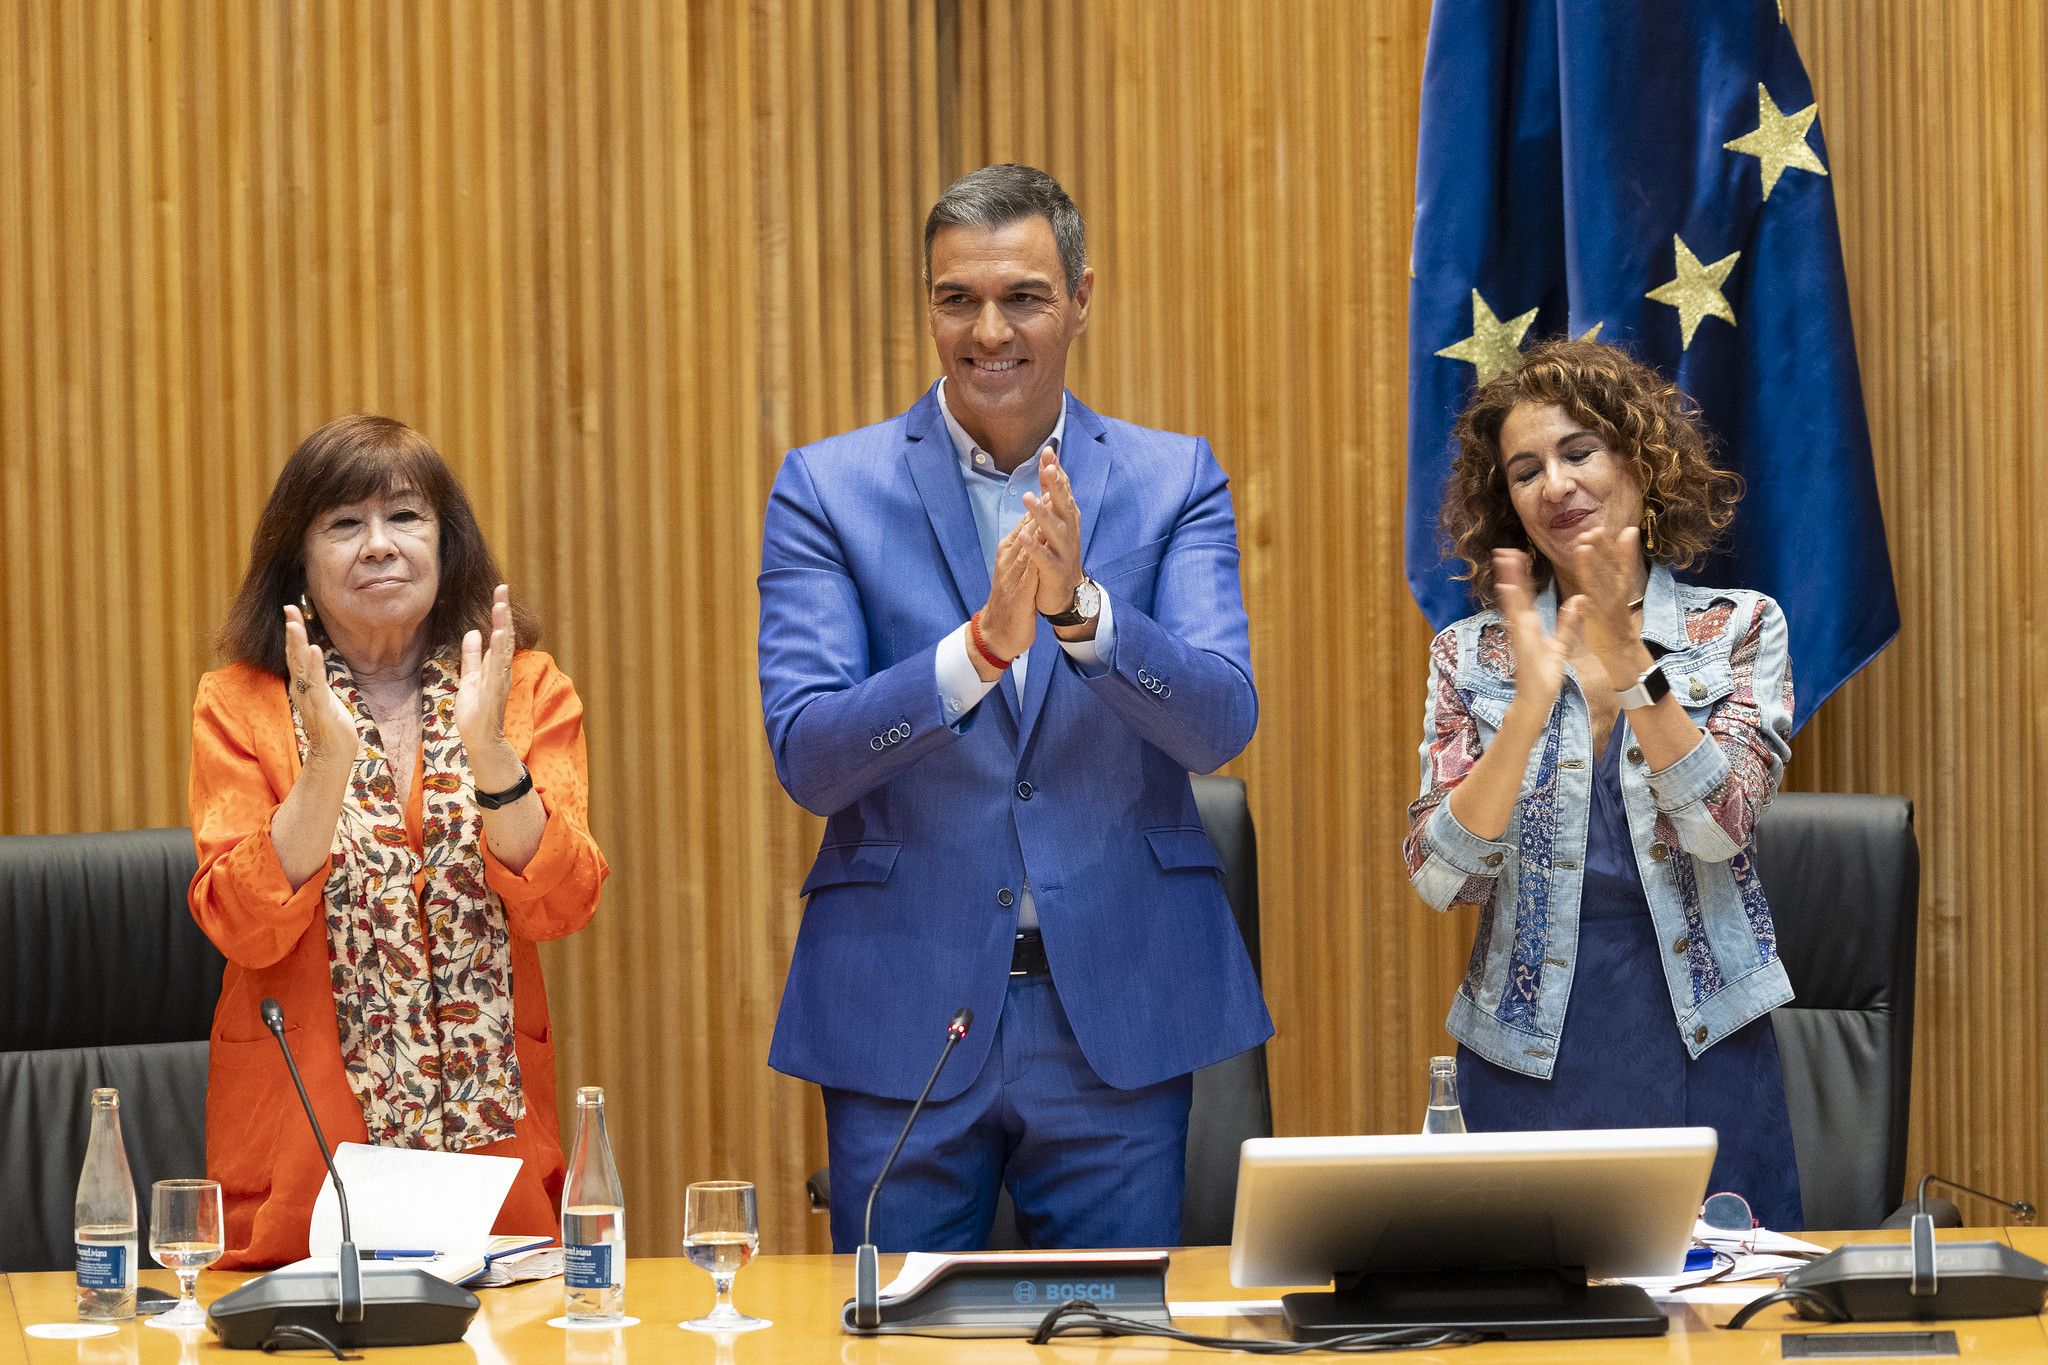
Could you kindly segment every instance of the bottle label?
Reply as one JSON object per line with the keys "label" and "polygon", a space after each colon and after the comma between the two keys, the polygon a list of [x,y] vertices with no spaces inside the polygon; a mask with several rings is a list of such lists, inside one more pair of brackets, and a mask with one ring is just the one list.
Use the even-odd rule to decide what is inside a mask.
{"label": "bottle label", "polygon": [[121,1245],[91,1244],[81,1242],[76,1244],[77,1283],[79,1288],[95,1290],[128,1288],[127,1247]]}
{"label": "bottle label", "polygon": [[565,1248],[565,1278],[567,1287],[574,1289],[602,1289],[613,1287],[612,1266],[612,1247],[608,1244],[570,1245]]}

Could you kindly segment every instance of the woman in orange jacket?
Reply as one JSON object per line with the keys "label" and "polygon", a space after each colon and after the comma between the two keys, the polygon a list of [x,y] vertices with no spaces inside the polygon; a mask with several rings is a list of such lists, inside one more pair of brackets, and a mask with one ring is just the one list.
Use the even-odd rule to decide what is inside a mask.
{"label": "woman in orange jacket", "polygon": [[524,1162],[497,1220],[500,1232],[545,1232],[555,1227],[563,1169],[547,1003],[536,944],[580,929],[593,914],[607,866],[587,826],[588,784],[581,704],[568,678],[534,644],[536,624],[510,601],[468,501],[442,458],[417,432],[389,418],[352,415],[313,432],[286,463],[255,532],[249,569],[219,641],[229,665],[202,677],[195,703],[190,808],[200,867],[188,895],[195,919],[229,961],[211,1037],[207,1125],[208,1171],[224,1189],[226,1267],[263,1267],[302,1257],[324,1167],[258,1006],[268,996],[285,1007],[286,1036],[328,1140],[518,1157]]}

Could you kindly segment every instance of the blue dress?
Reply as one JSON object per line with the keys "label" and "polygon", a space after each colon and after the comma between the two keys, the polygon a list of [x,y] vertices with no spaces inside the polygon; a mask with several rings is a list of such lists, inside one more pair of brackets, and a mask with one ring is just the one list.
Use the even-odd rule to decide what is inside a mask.
{"label": "blue dress", "polygon": [[1637,1127],[1708,1126],[1718,1130],[1719,1146],[1707,1192],[1739,1192],[1765,1227],[1782,1231],[1802,1228],[1800,1193],[1779,1054],[1768,1014],[1725,1037],[1694,1061],[1683,1044],[1662,970],[1660,948],[1627,827],[1619,776],[1621,726],[1617,723],[1593,776],[1575,981],[1553,1073],[1548,1081],[1512,1071],[1458,1047],[1458,1084],[1465,1121],[1472,1132]]}

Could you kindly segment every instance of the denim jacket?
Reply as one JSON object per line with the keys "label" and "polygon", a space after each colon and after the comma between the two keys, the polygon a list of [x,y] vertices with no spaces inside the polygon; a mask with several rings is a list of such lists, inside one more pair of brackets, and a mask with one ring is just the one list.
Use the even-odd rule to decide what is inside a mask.
{"label": "denim jacket", "polygon": [[[1793,997],[1754,862],[1753,825],[1777,788],[1790,747],[1792,691],[1784,617],[1773,599],[1755,592],[1683,585],[1657,565],[1645,591],[1642,639],[1664,650],[1664,675],[1704,738],[1690,753],[1662,771],[1649,771],[1622,712],[1621,787],[1629,829],[1656,932],[1677,1027],[1692,1056]],[[1512,818],[1499,840],[1481,839],[1458,824],[1446,800],[1495,735],[1514,693],[1515,665],[1503,620],[1486,610],[1453,624],[1434,639],[1421,754],[1421,795],[1411,806],[1405,856],[1411,881],[1432,908],[1478,907],[1479,919],[1469,965],[1446,1022],[1450,1033],[1474,1052],[1514,1071],[1547,1079],[1553,1070],[1573,981],[1594,764],[1588,708],[1575,675],[1569,675],[1522,779]],[[1537,602],[1547,628],[1554,628],[1557,605],[1554,585]]]}

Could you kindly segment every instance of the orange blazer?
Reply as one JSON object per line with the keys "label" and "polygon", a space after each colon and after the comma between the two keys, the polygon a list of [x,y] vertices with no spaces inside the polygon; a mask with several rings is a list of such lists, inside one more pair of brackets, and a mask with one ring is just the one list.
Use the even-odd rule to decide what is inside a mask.
{"label": "orange blazer", "polygon": [[[225,1250],[221,1268],[258,1268],[306,1256],[309,1218],[325,1169],[281,1058],[259,1015],[260,1000],[274,996],[286,1011],[286,1038],[329,1142],[366,1142],[362,1110],[342,1071],[322,895],[331,862],[294,890],[284,875],[270,837],[271,819],[301,770],[284,680],[244,663],[205,674],[195,698],[189,806],[199,865],[187,899],[197,923],[228,960],[210,1039],[206,1125],[208,1174],[223,1186]],[[608,867],[588,828],[588,777],[580,698],[548,654],[529,650],[516,654],[504,728],[523,757],[548,816],[539,848],[522,873],[509,871],[484,848],[486,882],[502,899],[510,928],[516,1039],[527,1109],[512,1138],[474,1150],[524,1160],[497,1222],[499,1232],[544,1233],[556,1229],[565,1161],[559,1135],[554,1052],[537,942],[569,935],[589,921]],[[405,823],[413,849],[422,850],[422,783],[416,767]]]}

